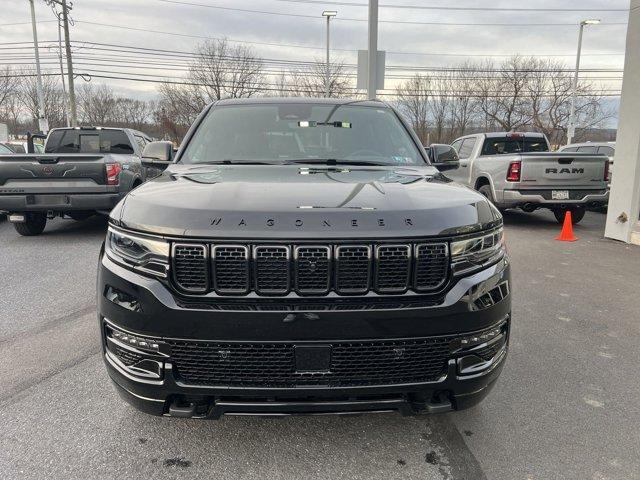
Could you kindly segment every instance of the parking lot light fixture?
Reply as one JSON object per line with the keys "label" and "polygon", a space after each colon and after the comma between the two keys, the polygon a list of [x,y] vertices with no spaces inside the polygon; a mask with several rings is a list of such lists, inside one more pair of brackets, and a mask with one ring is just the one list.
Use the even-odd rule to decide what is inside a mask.
{"label": "parking lot light fixture", "polygon": [[330,18],[337,16],[337,11],[329,10],[325,10],[322,14],[327,20],[326,27],[327,25],[326,44],[326,67],[325,90],[325,96],[328,97],[330,96],[330,39]]}
{"label": "parking lot light fixture", "polygon": [[577,87],[579,71],[582,39],[583,31],[585,25],[595,25],[600,23],[600,19],[587,19],[580,21],[579,26],[578,44],[575,70],[571,93],[569,119],[567,131],[567,145],[571,144],[575,133],[575,98],[577,94]]}

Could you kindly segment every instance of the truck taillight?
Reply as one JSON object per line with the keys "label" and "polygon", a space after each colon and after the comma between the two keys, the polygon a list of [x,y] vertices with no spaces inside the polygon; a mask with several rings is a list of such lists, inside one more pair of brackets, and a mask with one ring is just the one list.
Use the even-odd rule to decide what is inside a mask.
{"label": "truck taillight", "polygon": [[610,169],[609,160],[606,160],[604,166],[604,181],[610,182]]}
{"label": "truck taillight", "polygon": [[510,163],[508,168],[506,180],[512,182],[519,182],[521,177],[521,161],[514,161]]}
{"label": "truck taillight", "polygon": [[116,162],[116,163],[105,164],[107,181],[107,185],[119,185],[119,175],[122,170],[122,167],[120,163]]}

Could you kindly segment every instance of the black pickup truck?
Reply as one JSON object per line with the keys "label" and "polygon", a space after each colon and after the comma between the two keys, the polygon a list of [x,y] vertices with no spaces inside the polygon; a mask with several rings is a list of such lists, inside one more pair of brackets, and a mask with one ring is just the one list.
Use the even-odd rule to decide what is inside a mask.
{"label": "black pickup truck", "polygon": [[413,131],[389,105],[376,101],[297,99],[222,100],[206,108],[190,130],[173,162],[169,150],[158,144],[156,162],[169,164],[164,173],[129,193],[111,212],[106,240],[100,255],[97,288],[99,326],[106,368],[122,397],[146,413],[189,418],[218,418],[225,414],[361,413],[371,411],[398,411],[404,414],[443,412],[471,407],[488,394],[502,370],[507,355],[511,306],[509,262],[504,245],[502,216],[481,194],[451,182],[440,172],[457,167],[457,155],[442,148],[431,162]]}
{"label": "black pickup truck", "polygon": [[131,129],[90,127],[52,129],[46,140],[44,153],[4,155],[0,156],[0,212],[6,213],[20,235],[39,235],[44,229],[48,218],[65,215],[78,220],[86,218],[97,212],[107,213],[131,190],[145,181],[149,172],[142,164],[141,157],[143,149],[151,140],[147,135]]}

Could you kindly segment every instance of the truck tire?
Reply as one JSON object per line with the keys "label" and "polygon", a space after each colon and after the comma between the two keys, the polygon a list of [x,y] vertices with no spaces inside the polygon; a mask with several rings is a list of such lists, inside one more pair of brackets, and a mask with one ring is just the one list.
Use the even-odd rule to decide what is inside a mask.
{"label": "truck tire", "polygon": [[566,211],[571,210],[572,223],[575,224],[579,223],[583,218],[586,212],[585,208],[569,208],[571,209],[563,208],[559,208],[553,210],[554,215],[558,223],[563,224],[565,216]]}
{"label": "truck tire", "polygon": [[46,225],[47,219],[46,214],[42,213],[26,213],[26,221],[22,223],[14,223],[13,225],[15,229],[20,235],[25,236],[33,236],[41,234],[44,230]]}

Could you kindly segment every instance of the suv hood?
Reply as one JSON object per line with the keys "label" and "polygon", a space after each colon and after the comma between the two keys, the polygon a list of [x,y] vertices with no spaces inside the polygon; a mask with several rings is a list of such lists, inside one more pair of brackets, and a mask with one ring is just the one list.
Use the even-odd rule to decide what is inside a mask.
{"label": "suv hood", "polygon": [[160,176],[135,189],[120,202],[111,213],[111,222],[127,228],[159,234],[192,237],[263,239],[383,238],[446,235],[470,232],[490,227],[501,221],[500,213],[482,196],[468,188],[453,183],[432,167],[419,168],[395,167],[314,167],[262,165],[183,165],[173,164]]}

